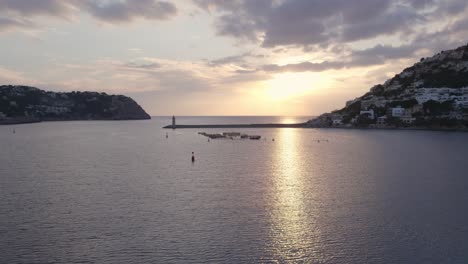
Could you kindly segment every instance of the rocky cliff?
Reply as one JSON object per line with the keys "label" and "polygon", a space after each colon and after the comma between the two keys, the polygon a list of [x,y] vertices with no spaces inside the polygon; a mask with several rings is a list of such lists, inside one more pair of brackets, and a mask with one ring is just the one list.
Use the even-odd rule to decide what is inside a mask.
{"label": "rocky cliff", "polygon": [[128,97],[120,95],[109,95],[105,93],[89,92],[71,92],[65,93],[44,91],[34,87],[22,86],[5,85],[0,87],[0,119],[4,123],[21,122],[44,121],[69,120],[127,120],[150,119],[150,117],[135,101]]}
{"label": "rocky cliff", "polygon": [[432,57],[422,59],[384,83],[372,87],[368,93],[347,102],[345,108],[324,114],[308,122],[308,126],[315,127],[406,127],[433,128],[455,128],[466,129],[468,125],[468,45],[454,49],[441,52]]}

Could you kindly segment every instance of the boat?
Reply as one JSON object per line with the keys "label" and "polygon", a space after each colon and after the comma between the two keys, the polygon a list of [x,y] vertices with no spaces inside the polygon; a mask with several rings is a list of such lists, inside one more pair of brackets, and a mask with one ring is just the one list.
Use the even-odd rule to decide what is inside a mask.
{"label": "boat", "polygon": [[208,137],[212,139],[224,138],[226,137],[221,134],[207,134]]}
{"label": "boat", "polygon": [[199,135],[202,135],[207,137],[211,139],[221,139],[221,138],[234,140],[235,139],[246,139],[257,140],[261,139],[261,136],[259,135],[251,135],[245,134],[238,132],[223,132],[222,134],[218,133],[211,134],[211,133],[202,132],[198,132]]}
{"label": "boat", "polygon": [[222,135],[226,137],[237,137],[241,136],[241,133],[237,132],[223,132]]}

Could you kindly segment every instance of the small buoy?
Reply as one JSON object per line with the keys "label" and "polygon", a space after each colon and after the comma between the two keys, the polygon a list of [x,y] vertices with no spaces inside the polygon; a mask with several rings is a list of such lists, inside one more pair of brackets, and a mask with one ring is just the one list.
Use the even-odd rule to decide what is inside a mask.
{"label": "small buoy", "polygon": [[14,128],[13,130],[13,134],[17,133],[16,132]]}
{"label": "small buoy", "polygon": [[168,133],[166,133],[166,138],[168,138]]}
{"label": "small buoy", "polygon": [[275,141],[274,137],[272,140],[273,141]]}
{"label": "small buoy", "polygon": [[194,152],[192,152],[192,159],[191,157],[192,162],[195,162],[195,159]]}
{"label": "small buoy", "polygon": [[210,139],[208,137],[208,142],[210,142]]}

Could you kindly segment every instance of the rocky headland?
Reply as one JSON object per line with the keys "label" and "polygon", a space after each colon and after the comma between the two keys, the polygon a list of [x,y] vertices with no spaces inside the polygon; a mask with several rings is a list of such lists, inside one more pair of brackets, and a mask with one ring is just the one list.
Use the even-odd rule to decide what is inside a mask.
{"label": "rocky headland", "polygon": [[109,95],[105,93],[91,92],[54,92],[46,91],[33,87],[13,85],[4,85],[0,87],[0,124],[13,124],[46,121],[87,120],[131,120],[150,119],[151,117],[131,98],[121,95]]}
{"label": "rocky headland", "polygon": [[375,85],[364,95],[347,102],[344,108],[323,114],[318,117],[307,122],[306,127],[368,128],[394,128],[452,130],[468,130],[468,45],[451,50],[443,51],[430,58],[423,58],[418,62],[382,84]]}

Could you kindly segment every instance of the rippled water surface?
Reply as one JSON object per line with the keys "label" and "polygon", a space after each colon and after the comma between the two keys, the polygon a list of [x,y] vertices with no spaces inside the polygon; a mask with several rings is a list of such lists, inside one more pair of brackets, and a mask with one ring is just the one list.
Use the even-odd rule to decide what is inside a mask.
{"label": "rippled water surface", "polygon": [[[466,263],[468,257],[468,133],[409,131],[311,129],[227,129],[263,136],[260,141],[210,140],[197,134],[200,130],[162,130],[162,126],[170,123],[170,118],[155,118],[147,121],[123,121],[52,122],[13,126],[0,126],[0,263],[322,263]],[[190,118],[178,118],[179,123],[250,123],[303,121],[308,118],[222,117]],[[197,160],[192,164],[190,160],[193,150]],[[223,130],[203,130],[209,132]]]}

